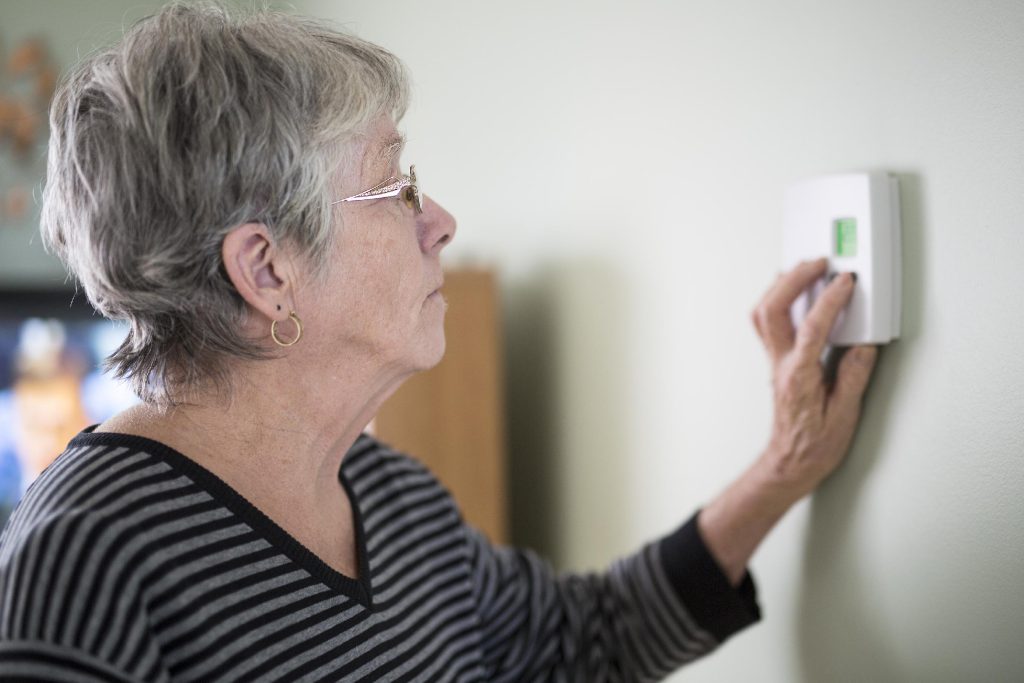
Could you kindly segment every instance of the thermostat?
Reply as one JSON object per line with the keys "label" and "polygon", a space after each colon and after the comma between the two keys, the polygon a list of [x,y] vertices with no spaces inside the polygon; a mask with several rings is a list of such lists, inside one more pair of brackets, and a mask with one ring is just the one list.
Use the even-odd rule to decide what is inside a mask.
{"label": "thermostat", "polygon": [[824,176],[802,181],[788,188],[785,196],[784,213],[783,268],[789,270],[801,261],[828,257],[828,273],[795,301],[791,310],[794,326],[800,324],[831,277],[844,272],[856,272],[857,279],[851,301],[830,332],[829,343],[835,347],[862,344],[886,344],[900,336],[901,300],[901,233],[898,178],[882,172],[871,172]]}

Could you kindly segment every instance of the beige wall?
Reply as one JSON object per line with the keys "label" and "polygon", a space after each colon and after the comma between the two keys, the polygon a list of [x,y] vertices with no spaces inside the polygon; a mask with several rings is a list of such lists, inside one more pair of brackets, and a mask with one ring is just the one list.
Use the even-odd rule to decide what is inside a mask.
{"label": "beige wall", "polygon": [[779,225],[783,187],[804,175],[881,168],[901,174],[905,212],[905,336],[884,353],[850,461],[822,490],[785,521],[754,560],[767,620],[679,678],[688,681],[1003,680],[1024,678],[1024,553],[1024,416],[1024,367],[1017,347],[1024,332],[1022,233],[1024,210],[1024,8],[1020,2],[851,1],[847,2],[402,2],[377,3],[305,0],[299,10],[336,19],[406,59],[416,82],[416,102],[406,121],[411,153],[429,191],[461,220],[452,258],[496,263],[503,272],[508,331],[515,536],[548,552],[563,567],[597,566],[676,524],[750,462],[764,442],[770,419],[768,372],[747,315],[777,271],[781,246]]}

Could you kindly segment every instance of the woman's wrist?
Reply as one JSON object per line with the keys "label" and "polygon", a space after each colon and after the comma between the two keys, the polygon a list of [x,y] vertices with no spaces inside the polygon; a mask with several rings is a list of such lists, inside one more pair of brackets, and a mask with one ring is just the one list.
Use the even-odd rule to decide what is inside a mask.
{"label": "woman's wrist", "polygon": [[698,530],[709,550],[733,585],[738,585],[743,577],[750,559],[767,534],[801,496],[784,482],[775,477],[770,466],[771,457],[762,457],[701,511],[697,521]]}

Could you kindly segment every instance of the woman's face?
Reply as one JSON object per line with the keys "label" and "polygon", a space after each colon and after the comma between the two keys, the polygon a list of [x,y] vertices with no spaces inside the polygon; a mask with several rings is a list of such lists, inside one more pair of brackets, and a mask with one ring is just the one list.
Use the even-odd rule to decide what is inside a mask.
{"label": "woman's face", "polygon": [[[337,234],[324,285],[313,293],[315,315],[308,321],[300,310],[306,333],[327,355],[326,363],[337,354],[351,359],[351,354],[399,374],[426,369],[438,363],[445,352],[444,317],[447,304],[438,290],[443,279],[439,253],[455,237],[455,218],[425,195],[420,215],[401,196],[334,204]],[[336,184],[336,199],[352,196],[408,171],[408,167],[400,167],[401,140],[392,122],[385,117],[370,132],[359,164]]]}

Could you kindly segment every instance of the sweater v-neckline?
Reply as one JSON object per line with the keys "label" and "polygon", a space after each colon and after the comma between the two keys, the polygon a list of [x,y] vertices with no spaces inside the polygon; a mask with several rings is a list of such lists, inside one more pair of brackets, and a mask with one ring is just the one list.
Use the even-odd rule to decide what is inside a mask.
{"label": "sweater v-neckline", "polygon": [[359,578],[352,578],[334,569],[220,477],[187,456],[161,442],[145,437],[115,432],[94,432],[96,424],[85,429],[70,441],[69,447],[82,446],[122,447],[150,453],[193,481],[240,520],[259,534],[265,541],[285,555],[294,563],[333,590],[357,602],[368,609],[373,607],[372,581],[362,512],[354,490],[345,472],[348,457],[343,458],[337,477],[348,496],[354,525]]}

